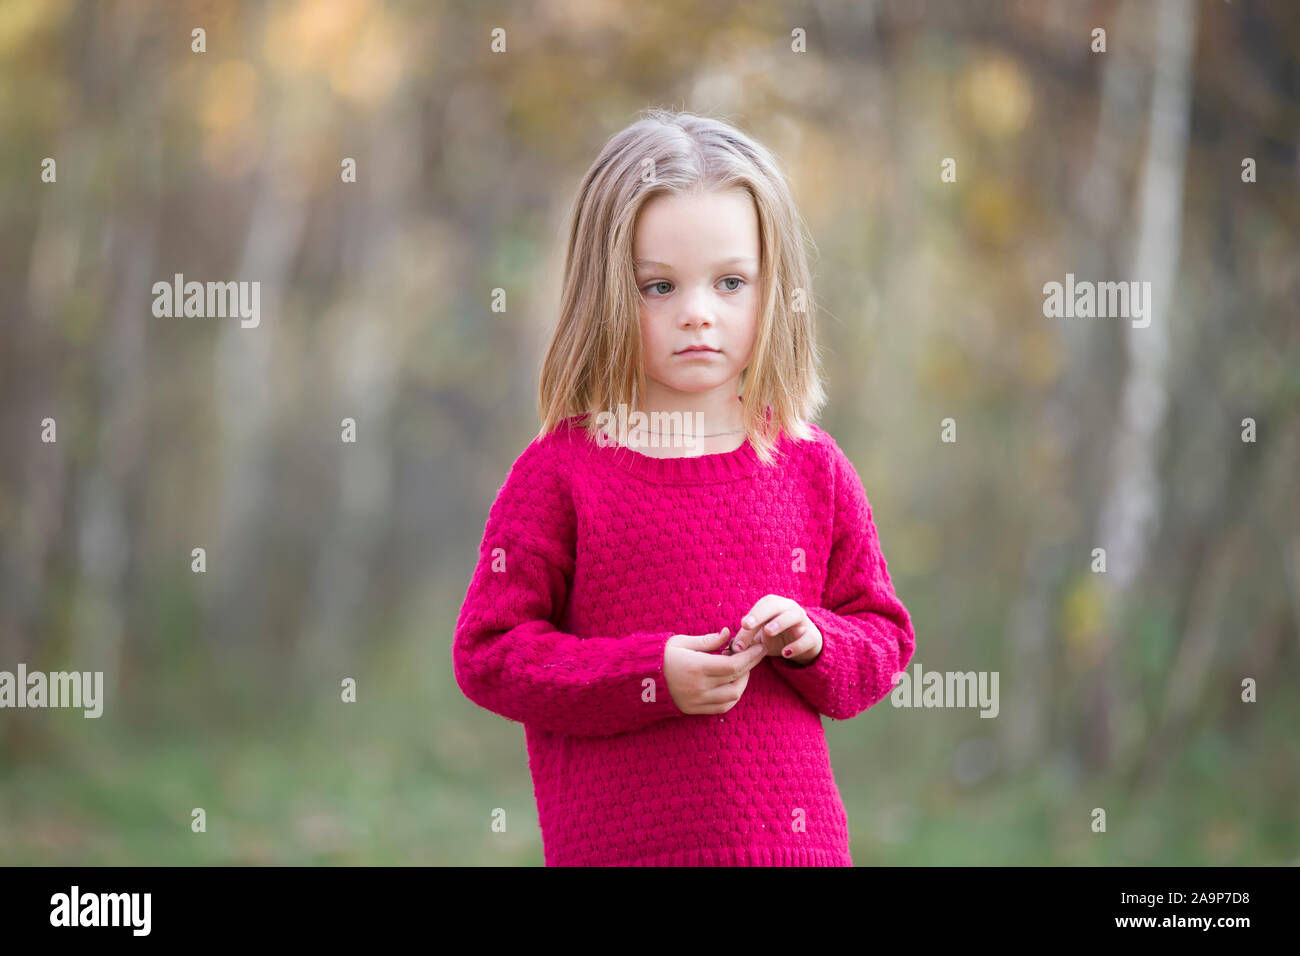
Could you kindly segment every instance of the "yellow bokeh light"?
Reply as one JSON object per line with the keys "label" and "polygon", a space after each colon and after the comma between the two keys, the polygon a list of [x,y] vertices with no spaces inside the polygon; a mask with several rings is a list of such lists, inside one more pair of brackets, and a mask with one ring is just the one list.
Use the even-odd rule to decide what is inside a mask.
{"label": "yellow bokeh light", "polygon": [[337,60],[330,74],[331,86],[341,95],[361,104],[372,105],[382,100],[397,86],[405,67],[406,47],[401,34],[387,17],[375,13],[364,25],[347,54]]}
{"label": "yellow bokeh light", "polygon": [[1018,133],[1025,127],[1033,110],[1034,98],[1033,91],[1024,72],[1015,61],[1005,56],[998,55],[981,58],[961,79],[963,99],[971,116],[978,126],[993,135],[1005,136]]}
{"label": "yellow bokeh light", "polygon": [[216,66],[207,77],[200,116],[203,124],[210,131],[226,130],[244,124],[252,114],[257,101],[259,82],[257,72],[249,63],[239,60],[226,60]]}
{"label": "yellow bokeh light", "polygon": [[295,7],[278,11],[271,20],[266,32],[264,51],[267,62],[281,72],[293,74],[330,69],[341,58],[347,58],[371,6],[370,0],[302,0]]}

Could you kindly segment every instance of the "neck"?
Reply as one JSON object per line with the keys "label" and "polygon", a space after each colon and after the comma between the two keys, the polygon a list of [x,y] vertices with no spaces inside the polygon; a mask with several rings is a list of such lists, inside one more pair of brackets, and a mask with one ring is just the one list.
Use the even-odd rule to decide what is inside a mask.
{"label": "neck", "polygon": [[743,406],[739,396],[733,392],[730,397],[716,397],[710,402],[701,401],[702,396],[694,395],[675,397],[650,395],[644,407],[634,410],[641,413],[632,418],[632,410],[628,410],[626,422],[612,423],[611,436],[618,445],[626,442],[629,447],[651,457],[676,457],[734,451],[747,441],[743,423]]}
{"label": "neck", "polygon": [[[653,382],[648,383],[646,401],[641,409],[650,419],[643,431],[671,434],[684,428],[697,435],[731,434],[743,430],[744,410],[734,382],[705,393],[684,393],[671,391]],[[680,414],[681,427],[662,418],[657,421],[652,416],[657,413],[662,416]]]}

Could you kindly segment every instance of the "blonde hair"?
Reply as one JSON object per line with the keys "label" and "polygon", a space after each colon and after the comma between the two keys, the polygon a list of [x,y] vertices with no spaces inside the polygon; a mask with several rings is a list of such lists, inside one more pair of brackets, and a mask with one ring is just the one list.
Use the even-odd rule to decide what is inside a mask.
{"label": "blonde hair", "polygon": [[596,437],[598,413],[614,411],[621,402],[634,411],[646,393],[640,329],[640,298],[632,264],[635,227],[641,209],[655,196],[740,188],[748,192],[756,206],[759,236],[760,306],[753,350],[740,380],[745,431],[762,463],[771,464],[780,429],[798,441],[813,437],[808,427],[826,401],[815,340],[811,283],[802,224],[783,173],[768,149],[725,121],[690,113],[651,109],[643,117],[610,138],[584,177],[570,214],[560,313],[540,369],[539,400],[543,437],[568,417],[585,416],[588,435]]}

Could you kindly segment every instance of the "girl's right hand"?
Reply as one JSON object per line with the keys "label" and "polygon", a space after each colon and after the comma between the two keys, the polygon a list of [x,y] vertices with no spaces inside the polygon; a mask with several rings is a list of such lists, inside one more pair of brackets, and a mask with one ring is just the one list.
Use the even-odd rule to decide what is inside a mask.
{"label": "girl's right hand", "polygon": [[681,712],[687,714],[722,714],[730,710],[741,697],[746,687],[750,670],[764,659],[766,652],[765,644],[759,640],[742,652],[730,656],[714,653],[730,640],[729,628],[724,627],[721,632],[703,635],[674,635],[665,643],[664,674],[671,698]]}

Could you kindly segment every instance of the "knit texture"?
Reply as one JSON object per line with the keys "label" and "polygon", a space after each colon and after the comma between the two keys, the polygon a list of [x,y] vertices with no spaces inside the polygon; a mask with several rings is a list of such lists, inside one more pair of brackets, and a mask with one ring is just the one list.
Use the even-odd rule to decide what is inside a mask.
{"label": "knit texture", "polygon": [[[780,434],[776,465],[764,466],[748,442],[733,452],[662,459],[589,439],[573,417],[523,450],[490,508],[477,563],[458,619],[452,648],[455,679],[469,700],[524,725],[546,865],[852,865],[846,813],[832,772],[821,716],[847,721],[886,697],[915,650],[910,615],[894,593],[864,488],[852,464],[826,432],[813,425],[814,440],[799,442]],[[803,607],[824,638],[821,654],[807,667],[771,655],[754,667],[740,700],[725,715],[685,715],[674,703],[664,676],[665,644],[672,635],[740,630],[740,619],[767,593],[790,598]]]}

